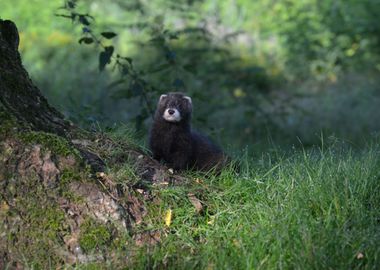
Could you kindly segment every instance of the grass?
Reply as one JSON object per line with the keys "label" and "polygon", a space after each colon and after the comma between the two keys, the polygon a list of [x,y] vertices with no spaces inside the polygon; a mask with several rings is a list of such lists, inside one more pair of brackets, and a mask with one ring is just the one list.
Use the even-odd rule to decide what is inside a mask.
{"label": "grass", "polygon": [[[380,269],[380,144],[375,139],[371,145],[358,149],[338,141],[332,141],[330,145],[299,150],[295,149],[285,152],[274,146],[267,149],[267,153],[259,157],[246,153],[240,158],[241,170],[239,176],[229,167],[218,176],[206,176],[201,174],[187,173],[188,181],[182,185],[172,186],[151,186],[152,192],[158,200],[146,201],[148,214],[133,232],[143,232],[149,230],[162,232],[161,242],[155,245],[138,247],[130,236],[122,232],[113,237],[114,228],[109,224],[101,224],[89,219],[81,225],[80,244],[84,252],[90,254],[100,252],[113,255],[99,262],[95,260],[83,265],[75,265],[76,269],[122,269],[122,265],[130,269],[344,269]],[[30,180],[19,184],[14,178],[8,186],[9,197],[16,197],[17,207],[27,213],[25,221],[11,232],[9,241],[20,244],[16,247],[25,258],[23,262],[27,269],[45,269],[50,262],[52,269],[65,264],[56,257],[52,247],[60,245],[68,226],[64,214],[54,202],[47,197],[41,186]],[[110,174],[114,176],[118,183],[128,187],[136,180],[132,168],[119,148],[104,147],[104,156],[110,156]],[[68,182],[79,177],[73,170],[62,171],[60,192],[64,192]],[[0,219],[9,214],[9,205],[2,203],[0,207]],[[21,186],[26,185],[21,196],[12,195],[17,188],[13,184]],[[194,195],[202,204],[202,210],[193,205]],[[129,138],[114,136],[114,140],[124,142]],[[61,150],[54,141],[51,147],[57,151]],[[79,200],[65,193],[64,197]],[[75,266],[67,266],[69,270]]]}
{"label": "grass", "polygon": [[[142,248],[133,268],[148,269],[152,268],[159,269],[380,269],[380,149],[376,146],[370,146],[357,152],[347,147],[333,146],[326,150],[314,149],[284,154],[277,151],[269,156],[243,162],[242,175],[238,176],[227,170],[220,177],[203,178],[198,175],[191,175],[192,183],[185,187],[173,187],[155,190],[156,194],[162,199],[162,203],[150,212],[150,226],[160,228],[165,227],[164,217],[168,209],[172,209],[172,218],[170,226],[165,228],[167,235],[159,246]],[[198,214],[188,198],[188,192],[194,193],[203,203],[203,210]]]}

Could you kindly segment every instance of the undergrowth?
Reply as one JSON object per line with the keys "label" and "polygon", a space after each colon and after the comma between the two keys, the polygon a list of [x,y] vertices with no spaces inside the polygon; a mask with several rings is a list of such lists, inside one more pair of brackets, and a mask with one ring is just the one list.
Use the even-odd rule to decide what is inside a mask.
{"label": "undergrowth", "polygon": [[[242,160],[242,172],[239,177],[232,171],[226,169],[221,175],[207,178],[200,175],[189,175],[193,182],[187,186],[175,186],[164,189],[158,188],[153,191],[162,200],[161,204],[151,207],[149,223],[152,228],[164,228],[167,234],[160,245],[141,249],[133,268],[143,269],[334,269],[378,269],[380,265],[380,170],[379,147],[375,145],[359,150],[353,150],[349,147],[336,145],[323,149],[313,149],[294,152],[290,154],[277,151],[262,157]],[[189,193],[193,193],[201,201],[203,208],[198,212],[189,200]],[[171,211],[170,223],[166,221],[168,211]]]}

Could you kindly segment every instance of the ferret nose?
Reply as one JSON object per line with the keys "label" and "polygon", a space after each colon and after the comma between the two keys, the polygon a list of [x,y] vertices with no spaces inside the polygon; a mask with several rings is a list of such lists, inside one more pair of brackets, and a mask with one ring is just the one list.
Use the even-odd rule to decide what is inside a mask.
{"label": "ferret nose", "polygon": [[176,112],[172,109],[169,109],[168,112],[171,116],[172,115]]}

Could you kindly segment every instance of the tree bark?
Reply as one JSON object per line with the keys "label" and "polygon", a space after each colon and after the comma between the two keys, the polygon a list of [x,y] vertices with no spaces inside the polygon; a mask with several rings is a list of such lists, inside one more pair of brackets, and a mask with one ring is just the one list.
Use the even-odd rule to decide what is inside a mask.
{"label": "tree bark", "polygon": [[[0,103],[13,115],[22,123],[37,131],[42,131],[55,134],[70,140],[74,139],[77,135],[78,128],[65,120],[63,115],[54,108],[49,105],[47,100],[33,83],[24,67],[23,67],[20,55],[18,51],[19,39],[18,31],[16,26],[12,21],[6,20],[0,20]],[[74,146],[79,150],[84,160],[92,167],[93,172],[104,171],[105,164],[98,156],[79,144]]]}
{"label": "tree bark", "polygon": [[22,64],[20,55],[18,51],[19,37],[17,29],[14,23],[8,20],[0,20],[0,101],[6,109],[10,111],[17,119],[30,125],[32,129],[53,133],[61,136],[68,137],[72,128],[69,122],[64,120],[63,115],[49,105],[46,99],[32,82]]}

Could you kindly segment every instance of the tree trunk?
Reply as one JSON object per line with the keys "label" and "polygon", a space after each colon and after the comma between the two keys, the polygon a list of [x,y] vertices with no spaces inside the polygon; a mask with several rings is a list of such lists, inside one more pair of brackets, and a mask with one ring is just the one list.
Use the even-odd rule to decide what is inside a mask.
{"label": "tree trunk", "polygon": [[[18,31],[16,26],[12,21],[6,20],[0,20],[0,102],[6,109],[22,123],[37,131],[43,131],[55,134],[70,140],[74,139],[77,135],[78,128],[73,125],[64,119],[63,115],[54,108],[49,105],[46,99],[41,93],[39,89],[34,85],[27,72],[23,67],[20,55],[18,51],[19,39]],[[98,156],[79,144],[75,145],[84,159],[91,167],[94,172],[104,171],[105,163]]]}
{"label": "tree trunk", "polygon": [[48,132],[63,136],[68,136],[72,128],[69,122],[65,121],[60,113],[49,105],[46,99],[32,82],[22,64],[20,55],[18,51],[19,37],[17,29],[14,23],[8,20],[0,20],[0,100],[4,107],[12,113],[19,120],[28,124],[34,129]]}
{"label": "tree trunk", "polygon": [[[115,245],[120,237],[127,234],[135,240],[137,245],[144,243],[154,243],[158,241],[160,233],[156,231],[134,232],[134,225],[142,223],[147,210],[143,203],[154,200],[146,184],[165,186],[170,183],[182,181],[183,179],[168,172],[166,168],[139,150],[122,141],[115,141],[103,135],[86,133],[64,119],[63,115],[49,105],[46,99],[32,82],[22,64],[18,50],[19,38],[17,28],[13,22],[0,20],[0,232],[0,269],[9,267],[24,267],[24,260],[44,260],[39,256],[46,256],[46,262],[54,261],[53,265],[61,266],[62,261],[67,265],[91,261],[101,261],[113,254]],[[139,180],[129,183],[130,179],[126,176],[122,184],[103,172],[105,164],[96,152],[101,153],[111,166],[121,167],[128,161],[134,169]],[[83,164],[83,160],[90,164],[93,173],[89,174]],[[14,116],[21,125],[3,115],[4,109],[6,113]],[[86,250],[91,248],[95,255],[86,255]],[[106,247],[102,250],[98,250],[99,243]],[[82,155],[78,159],[76,149]],[[48,142],[45,146],[41,138]],[[49,255],[44,255],[47,249]]]}

